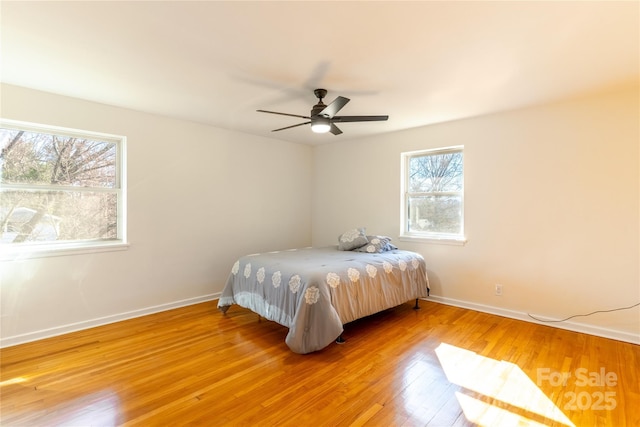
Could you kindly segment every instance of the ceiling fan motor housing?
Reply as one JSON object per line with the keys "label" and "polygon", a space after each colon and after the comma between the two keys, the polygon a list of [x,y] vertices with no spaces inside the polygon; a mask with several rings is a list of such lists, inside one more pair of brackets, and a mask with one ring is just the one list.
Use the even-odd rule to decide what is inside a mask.
{"label": "ceiling fan motor housing", "polygon": [[[321,102],[317,103],[312,109],[310,114],[311,118],[316,117],[314,116],[319,116],[321,112],[325,109],[326,105],[325,105]],[[324,117],[328,117],[327,115],[323,115]]]}

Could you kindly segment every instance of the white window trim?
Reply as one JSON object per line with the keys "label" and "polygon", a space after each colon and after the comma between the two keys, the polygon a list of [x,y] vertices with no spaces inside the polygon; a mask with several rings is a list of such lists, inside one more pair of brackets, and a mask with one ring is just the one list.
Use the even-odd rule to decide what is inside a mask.
{"label": "white window trim", "polygon": [[464,152],[464,145],[449,147],[414,151],[401,153],[401,194],[400,217],[401,215],[399,241],[442,244],[463,246],[467,241],[465,234],[464,223],[465,223],[464,210],[464,171],[463,174],[463,188],[461,192],[462,216],[461,233],[457,234],[426,232],[408,232],[407,200],[408,196],[408,179],[409,159],[414,156],[418,155],[441,154],[449,152]]}
{"label": "white window trim", "polygon": [[409,234],[399,236],[399,241],[410,242],[429,243],[450,245],[461,246],[465,245],[467,241],[466,237],[452,236],[448,235],[444,235],[441,237],[430,237],[413,235]]}
{"label": "white window trim", "polygon": [[[127,186],[126,147],[127,141],[125,136],[46,125],[8,119],[0,118],[0,127],[46,133],[52,133],[72,137],[91,138],[103,141],[110,141],[116,143],[118,160],[116,176],[118,191],[120,195],[119,199],[117,216],[118,228],[118,240],[101,241],[51,242],[16,244],[0,244],[0,261],[18,260],[43,257],[93,253],[126,250],[129,246],[127,238]],[[26,188],[24,184],[5,184],[0,181],[0,187],[12,189]],[[55,187],[59,190],[62,187]]]}
{"label": "white window trim", "polygon": [[48,244],[46,246],[31,245],[25,244],[18,247],[11,248],[6,245],[0,246],[0,261],[16,261],[36,258],[61,256],[96,253],[126,250],[131,246],[127,243],[117,242],[104,242],[78,243],[74,242],[72,243]]}

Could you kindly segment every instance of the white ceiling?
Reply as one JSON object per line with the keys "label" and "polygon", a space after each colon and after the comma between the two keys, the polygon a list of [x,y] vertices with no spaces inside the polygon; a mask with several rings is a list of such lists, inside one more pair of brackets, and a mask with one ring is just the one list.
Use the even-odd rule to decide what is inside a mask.
{"label": "white ceiling", "polygon": [[[113,1],[23,2],[1,1],[2,82],[132,109],[205,123],[224,128],[301,143],[318,144],[410,128],[564,99],[623,85],[637,84],[640,77],[640,2],[551,2],[547,1],[467,2],[313,2]],[[255,112],[257,108],[306,115],[316,101],[312,91],[319,86],[328,89],[327,104],[340,94],[352,99],[341,111],[342,115],[390,115],[388,122],[340,124],[343,135],[314,135],[307,125],[271,134],[272,129],[299,123],[304,120]]]}

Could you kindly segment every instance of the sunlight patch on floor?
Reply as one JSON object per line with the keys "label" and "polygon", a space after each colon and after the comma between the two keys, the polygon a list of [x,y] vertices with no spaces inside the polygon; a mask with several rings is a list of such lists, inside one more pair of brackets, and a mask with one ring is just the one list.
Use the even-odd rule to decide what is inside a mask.
{"label": "sunlight patch on floor", "polygon": [[474,398],[459,392],[455,392],[457,399],[461,406],[466,419],[481,426],[521,426],[544,427],[546,424],[536,422],[525,417]]}
{"label": "sunlight patch on floor", "polygon": [[[474,352],[444,343],[441,343],[435,351],[447,378],[451,382],[467,390],[455,393],[467,419],[480,425],[490,426],[535,425],[544,425],[545,419],[568,426],[576,427],[562,412],[517,365],[509,362],[499,361],[479,355]],[[500,407],[478,398],[467,391],[473,392],[486,397],[487,400],[494,399],[500,402]],[[533,421],[538,418],[540,422]]]}

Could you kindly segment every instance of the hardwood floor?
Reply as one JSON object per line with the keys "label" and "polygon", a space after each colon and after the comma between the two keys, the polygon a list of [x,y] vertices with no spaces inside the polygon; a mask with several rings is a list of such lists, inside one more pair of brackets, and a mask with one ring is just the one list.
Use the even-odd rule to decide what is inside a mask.
{"label": "hardwood floor", "polygon": [[288,330],[235,305],[223,316],[213,301],[0,350],[1,426],[50,426],[54,425],[93,426],[180,426],[184,425],[229,426],[469,426],[473,425],[640,426],[639,346],[424,301],[416,312],[410,303],[346,325],[344,345],[333,344],[321,351],[307,355],[293,354],[283,342]]}

